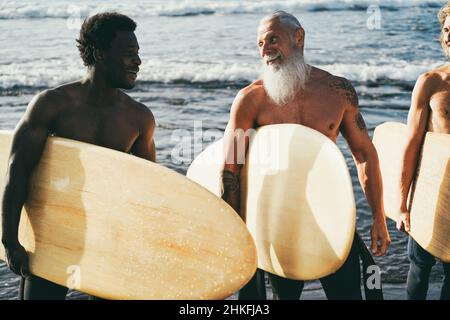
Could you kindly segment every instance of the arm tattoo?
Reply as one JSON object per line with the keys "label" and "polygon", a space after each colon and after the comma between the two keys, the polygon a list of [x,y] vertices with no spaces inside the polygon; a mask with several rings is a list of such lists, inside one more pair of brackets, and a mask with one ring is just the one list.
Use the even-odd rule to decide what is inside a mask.
{"label": "arm tattoo", "polygon": [[231,193],[238,192],[240,189],[239,173],[235,173],[227,170],[225,170],[221,172],[222,189],[221,192],[222,196],[226,193]]}
{"label": "arm tattoo", "polygon": [[358,97],[356,91],[348,80],[340,78],[340,79],[333,81],[330,85],[331,88],[340,95],[343,96],[347,99],[348,103],[356,107],[358,106]]}
{"label": "arm tattoo", "polygon": [[355,122],[358,128],[362,131],[367,131],[366,124],[365,126],[365,122],[360,112],[358,112],[358,113],[355,117]]}
{"label": "arm tattoo", "polygon": [[222,199],[228,203],[237,213],[240,213],[240,173],[238,172],[235,173],[227,170],[221,171],[221,195]]}

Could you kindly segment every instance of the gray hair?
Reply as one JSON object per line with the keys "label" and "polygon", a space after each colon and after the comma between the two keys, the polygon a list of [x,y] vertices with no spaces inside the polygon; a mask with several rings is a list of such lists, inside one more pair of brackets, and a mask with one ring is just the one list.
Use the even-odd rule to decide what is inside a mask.
{"label": "gray hair", "polygon": [[259,28],[263,24],[269,21],[276,20],[276,19],[285,27],[291,30],[291,31],[295,31],[300,28],[302,27],[300,23],[296,17],[282,10],[277,10],[272,13],[263,17],[260,21]]}

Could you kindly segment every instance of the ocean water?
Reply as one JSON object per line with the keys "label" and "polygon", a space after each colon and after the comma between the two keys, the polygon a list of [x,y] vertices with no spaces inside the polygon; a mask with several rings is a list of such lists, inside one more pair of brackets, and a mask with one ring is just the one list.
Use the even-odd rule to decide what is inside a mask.
{"label": "ocean water", "polygon": [[[261,17],[276,9],[285,9],[298,17],[306,32],[305,57],[309,63],[351,80],[359,96],[361,109],[371,135],[376,126],[386,121],[406,121],[412,88],[419,74],[445,63],[438,41],[439,29],[436,14],[445,1],[404,1],[400,0],[374,1],[289,0],[285,1],[224,1],[202,0],[176,1],[82,1],[52,0],[44,2],[11,0],[0,2],[0,129],[13,129],[23,114],[32,96],[43,89],[80,78],[85,71],[75,45],[81,20],[97,12],[114,10],[129,15],[138,23],[136,34],[138,38],[142,63],[137,85],[129,94],[152,109],[157,121],[156,140],[158,162],[181,173],[185,173],[190,162],[199,150],[194,147],[181,155],[175,151],[181,136],[194,140],[196,127],[220,134],[225,128],[231,103],[239,89],[253,81],[260,75],[261,64],[256,45],[256,28]],[[404,283],[407,274],[406,237],[395,230],[394,223],[389,222],[392,244],[386,256],[376,259],[382,271],[384,283]],[[372,217],[357,180],[354,164],[345,141],[341,137],[338,142],[352,173],[358,212],[357,228],[368,245]],[[4,264],[0,264],[0,299],[16,299],[18,278],[8,271]],[[430,277],[432,282],[440,282],[442,271],[437,266]],[[204,140],[202,149],[211,141]]]}

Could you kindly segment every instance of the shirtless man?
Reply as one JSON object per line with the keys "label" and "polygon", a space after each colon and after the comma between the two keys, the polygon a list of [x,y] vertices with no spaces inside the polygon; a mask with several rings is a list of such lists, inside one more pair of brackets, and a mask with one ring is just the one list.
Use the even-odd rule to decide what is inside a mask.
{"label": "shirtless man", "polygon": [[88,68],[87,74],[83,79],[41,92],[32,99],[25,114],[15,129],[3,197],[2,208],[2,242],[6,251],[7,262],[11,270],[22,277],[20,297],[27,299],[64,299],[68,289],[35,276],[29,274],[27,253],[18,240],[18,228],[22,207],[27,197],[27,189],[31,173],[39,161],[48,136],[53,135],[90,143],[128,153],[155,162],[155,149],[153,141],[155,122],[152,112],[144,105],[134,100],[118,88],[130,89],[134,87],[141,62],[138,54],[139,46],[134,32],[136,25],[134,21],[123,15],[115,13],[105,13],[92,16],[83,23],[78,41],[78,48],[84,63]]}
{"label": "shirtless man", "polygon": [[[348,80],[333,75],[305,63],[303,57],[305,32],[295,17],[283,11],[277,11],[262,19],[259,26],[257,42],[260,55],[265,64],[263,78],[242,89],[236,97],[231,108],[230,118],[225,135],[225,141],[227,146],[226,159],[222,175],[223,198],[239,213],[240,185],[239,178],[241,167],[238,161],[231,156],[233,148],[237,148],[245,140],[245,151],[248,145],[248,137],[239,133],[265,125],[285,123],[293,123],[305,125],[322,133],[335,142],[340,131],[347,141],[355,159],[361,184],[373,213],[373,223],[371,231],[372,251],[377,256],[384,255],[390,243],[382,200],[382,185],[376,151],[370,139],[363,119],[359,110],[357,94]],[[357,246],[354,241],[349,257],[342,267],[336,273],[321,279],[326,294],[329,299],[361,299],[360,280],[360,271]],[[280,299],[299,299],[303,286],[303,282],[286,279],[269,274],[274,292]],[[255,277],[240,293],[240,298],[258,299],[265,296],[264,292],[256,293],[262,286],[254,283],[261,273]],[[237,149],[238,157],[242,158]]]}
{"label": "shirtless man", "polygon": [[[409,212],[407,201],[409,192],[415,173],[422,143],[427,131],[441,133],[450,134],[450,64],[443,66],[419,76],[413,91],[410,111],[409,111],[407,124],[408,130],[408,138],[404,153],[400,187],[401,200],[397,224],[397,228],[408,233],[410,231]],[[426,299],[429,277],[432,267],[436,262],[436,258],[423,249],[411,236],[408,245],[408,255],[410,262],[410,267],[407,280],[407,298],[412,300],[421,299]],[[438,17],[441,27],[441,34],[440,41],[446,56],[450,58],[450,2],[440,10]],[[441,294],[441,299],[450,299],[450,263],[443,263],[445,277],[443,283]]]}

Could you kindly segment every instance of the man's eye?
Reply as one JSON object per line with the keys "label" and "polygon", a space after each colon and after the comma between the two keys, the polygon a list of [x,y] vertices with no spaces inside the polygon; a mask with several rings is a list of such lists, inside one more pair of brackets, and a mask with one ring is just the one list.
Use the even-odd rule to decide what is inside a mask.
{"label": "man's eye", "polygon": [[275,38],[271,38],[270,40],[270,44],[271,42],[273,44],[274,42],[275,44],[277,39]]}
{"label": "man's eye", "polygon": [[264,44],[262,42],[258,42],[258,46],[260,47]]}

